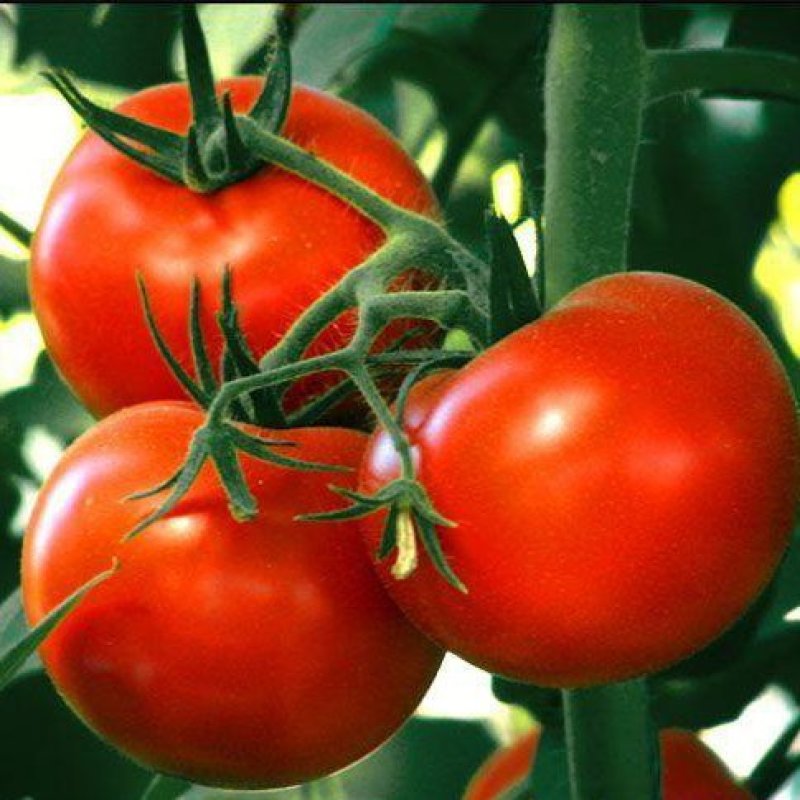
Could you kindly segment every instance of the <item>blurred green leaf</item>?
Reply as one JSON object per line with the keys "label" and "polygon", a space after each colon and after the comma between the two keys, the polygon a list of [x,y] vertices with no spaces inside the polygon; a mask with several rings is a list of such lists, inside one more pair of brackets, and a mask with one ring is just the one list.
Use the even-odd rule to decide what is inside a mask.
{"label": "blurred green leaf", "polygon": [[27,285],[26,263],[21,261],[10,259],[4,256],[0,256],[0,318],[11,315],[12,313],[29,307],[29,301]]}
{"label": "blurred green leaf", "polygon": [[59,697],[44,674],[35,674],[15,682],[0,694],[0,797],[16,800],[25,796],[39,800],[139,800],[150,775],[115,751],[87,728]]}
{"label": "blurred green leaf", "polygon": [[384,43],[402,9],[402,4],[384,4],[337,3],[331,5],[317,4],[313,13],[303,26],[292,47],[293,73],[298,81],[320,88],[327,88],[345,69],[362,56]]}
{"label": "blurred green leaf", "polygon": [[[0,653],[2,653],[19,641],[29,632],[21,602],[21,589],[17,587],[0,605]],[[42,664],[37,654],[32,653],[18,669],[15,674],[14,678],[19,679],[25,675],[42,669]]]}
{"label": "blurred green leaf", "polygon": [[[89,591],[112,575],[115,568],[98,575],[73,593],[54,609],[34,628],[10,641],[0,644],[0,691],[4,688],[24,667],[37,648],[59,623],[76,607]],[[20,600],[12,595],[10,602],[12,608]]]}

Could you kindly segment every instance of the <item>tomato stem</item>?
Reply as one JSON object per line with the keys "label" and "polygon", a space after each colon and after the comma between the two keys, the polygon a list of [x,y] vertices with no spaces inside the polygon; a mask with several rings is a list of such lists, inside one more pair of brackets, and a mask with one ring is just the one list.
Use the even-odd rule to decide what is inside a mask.
{"label": "tomato stem", "polygon": [[412,224],[419,228],[438,228],[435,222],[398,206],[352,178],[330,164],[284,138],[265,131],[252,121],[242,118],[239,123],[243,140],[249,151],[267,163],[276,165],[326,189],[360,211],[386,231]]}
{"label": "tomato stem", "polygon": [[647,92],[647,57],[640,30],[638,6],[565,4],[556,7],[547,59],[545,93],[545,123],[546,133],[544,217],[546,221],[547,297],[553,303],[584,282],[604,274],[625,270],[633,178]]}
{"label": "tomato stem", "polygon": [[636,798],[640,800],[658,800],[661,796],[657,737],[650,712],[648,690],[644,679],[585,689],[564,690],[563,694],[571,796],[573,800],[606,800],[610,798]]}

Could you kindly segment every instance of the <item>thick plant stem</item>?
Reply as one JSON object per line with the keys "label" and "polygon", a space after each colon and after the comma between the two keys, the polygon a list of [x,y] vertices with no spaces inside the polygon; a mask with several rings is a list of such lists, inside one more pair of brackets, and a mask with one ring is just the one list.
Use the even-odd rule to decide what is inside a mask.
{"label": "thick plant stem", "polygon": [[643,679],[626,683],[564,691],[564,706],[571,800],[609,800],[613,798],[635,798],[639,800],[656,800],[660,797],[657,741],[650,714],[647,687]]}
{"label": "thick plant stem", "polygon": [[638,6],[631,5],[569,5],[556,7],[546,67],[545,106],[546,117],[545,196],[544,210],[547,295],[552,303],[591,278],[625,269],[632,184],[647,89],[647,57],[640,30]]}

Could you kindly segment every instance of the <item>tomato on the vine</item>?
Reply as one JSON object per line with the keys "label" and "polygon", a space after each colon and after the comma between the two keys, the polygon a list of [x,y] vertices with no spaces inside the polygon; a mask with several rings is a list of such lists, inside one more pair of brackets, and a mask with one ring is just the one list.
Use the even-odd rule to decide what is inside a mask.
{"label": "tomato on the vine", "polygon": [[[469,590],[465,595],[444,581],[426,557],[407,580],[394,580],[385,561],[378,567],[392,595],[412,620],[438,643],[489,671],[542,685],[569,687],[611,682],[662,669],[700,649],[730,626],[768,582],[787,545],[798,496],[800,435],[792,392],[780,362],[759,330],[736,307],[705,287],[664,273],[631,273],[599,279],[581,287],[538,321],[510,334],[455,375],[428,378],[411,395],[405,419],[420,479],[436,509],[457,526],[437,530],[449,564]],[[361,490],[371,494],[397,475],[397,458],[387,434],[378,431],[365,454]],[[370,549],[376,550],[381,534],[381,521],[368,517],[362,526]]]}
{"label": "tomato on the vine", "polygon": [[[662,764],[662,788],[663,800],[752,800],[751,793],[738,784],[724,763],[692,732],[679,729],[666,729],[659,734]],[[540,734],[538,730],[533,730],[509,746],[498,750],[480,767],[468,785],[463,800],[499,800],[506,793],[522,785],[533,767]]]}
{"label": "tomato on the vine", "polygon": [[[23,558],[23,597],[28,620],[34,624],[117,556],[119,571],[88,595],[47,640],[40,652],[59,692],[86,723],[116,747],[151,768],[213,785],[275,787],[311,780],[344,767],[384,742],[412,713],[439,668],[442,652],[413,628],[391,602],[369,564],[356,526],[351,522],[300,522],[295,516],[336,507],[330,473],[293,471],[244,456],[243,469],[262,510],[246,524],[232,520],[216,472],[206,464],[187,496],[168,515],[125,543],[120,539],[157,506],[160,498],[125,499],[169,476],[183,461],[192,432],[204,421],[201,412],[184,402],[146,404],[121,411],[101,422],[71,446],[43,488],[25,538]],[[365,436],[342,428],[293,429],[287,436],[298,445],[291,451],[305,459],[356,467],[362,454]],[[335,475],[334,482],[349,487],[353,473]]]}
{"label": "tomato on the vine", "polygon": [[[33,244],[30,279],[33,304],[51,356],[79,398],[98,416],[147,400],[185,399],[185,395],[156,350],[146,325],[135,277],[140,273],[151,297],[155,320],[172,350],[186,368],[191,367],[187,317],[192,279],[199,279],[203,306],[202,324],[212,364],[220,363],[221,337],[215,321],[224,270],[231,268],[234,298],[245,337],[257,359],[277,344],[297,316],[380,245],[384,235],[375,224],[329,192],[277,167],[266,166],[246,179],[209,194],[199,194],[150,172],[89,131],[75,148],[52,187]],[[302,86],[294,87],[283,135],[397,204],[432,217],[439,213],[431,188],[410,157],[375,119],[342,99]],[[187,85],[174,83],[145,90],[122,102],[118,112],[183,135],[192,119]],[[235,111],[249,111],[263,85],[260,78],[244,77],[218,82],[218,93],[230,92]],[[352,334],[355,316],[347,313],[321,333],[309,352],[320,353],[343,346]],[[329,376],[318,380],[305,379],[289,401],[291,411],[332,384]],[[385,344],[408,332],[409,324],[395,323]],[[411,271],[406,278],[413,287],[426,285],[426,275]]]}

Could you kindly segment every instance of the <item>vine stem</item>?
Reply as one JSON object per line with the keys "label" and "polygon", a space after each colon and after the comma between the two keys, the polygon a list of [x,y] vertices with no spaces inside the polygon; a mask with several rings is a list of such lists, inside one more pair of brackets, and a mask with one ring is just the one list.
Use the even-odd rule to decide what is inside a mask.
{"label": "vine stem", "polygon": [[621,5],[566,5],[556,7],[547,58],[545,86],[546,177],[544,206],[547,297],[553,303],[579,285],[595,277],[625,269],[634,168],[641,132],[643,111],[647,98],[647,53],[641,36],[638,7]]}
{"label": "vine stem", "polygon": [[[630,210],[636,155],[641,136],[643,112],[648,99],[648,59],[641,32],[638,6],[568,4],[555,7],[545,75],[545,198],[544,202],[547,296],[551,303],[592,278],[626,269]],[[646,683],[640,681],[563,691],[571,800],[608,800],[612,798],[660,799],[656,735],[650,714]]]}
{"label": "vine stem", "polygon": [[563,691],[570,788],[573,800],[607,800],[611,798],[634,798],[641,800],[660,797],[658,744],[650,712],[648,690],[644,679],[593,688]]}
{"label": "vine stem", "polygon": [[360,211],[387,232],[402,226],[426,229],[431,228],[440,229],[436,223],[422,216],[402,208],[351,178],[337,168],[280,136],[266,132],[245,117],[238,117],[238,121],[243,142],[250,152],[267,162],[278,166],[324,188]]}

